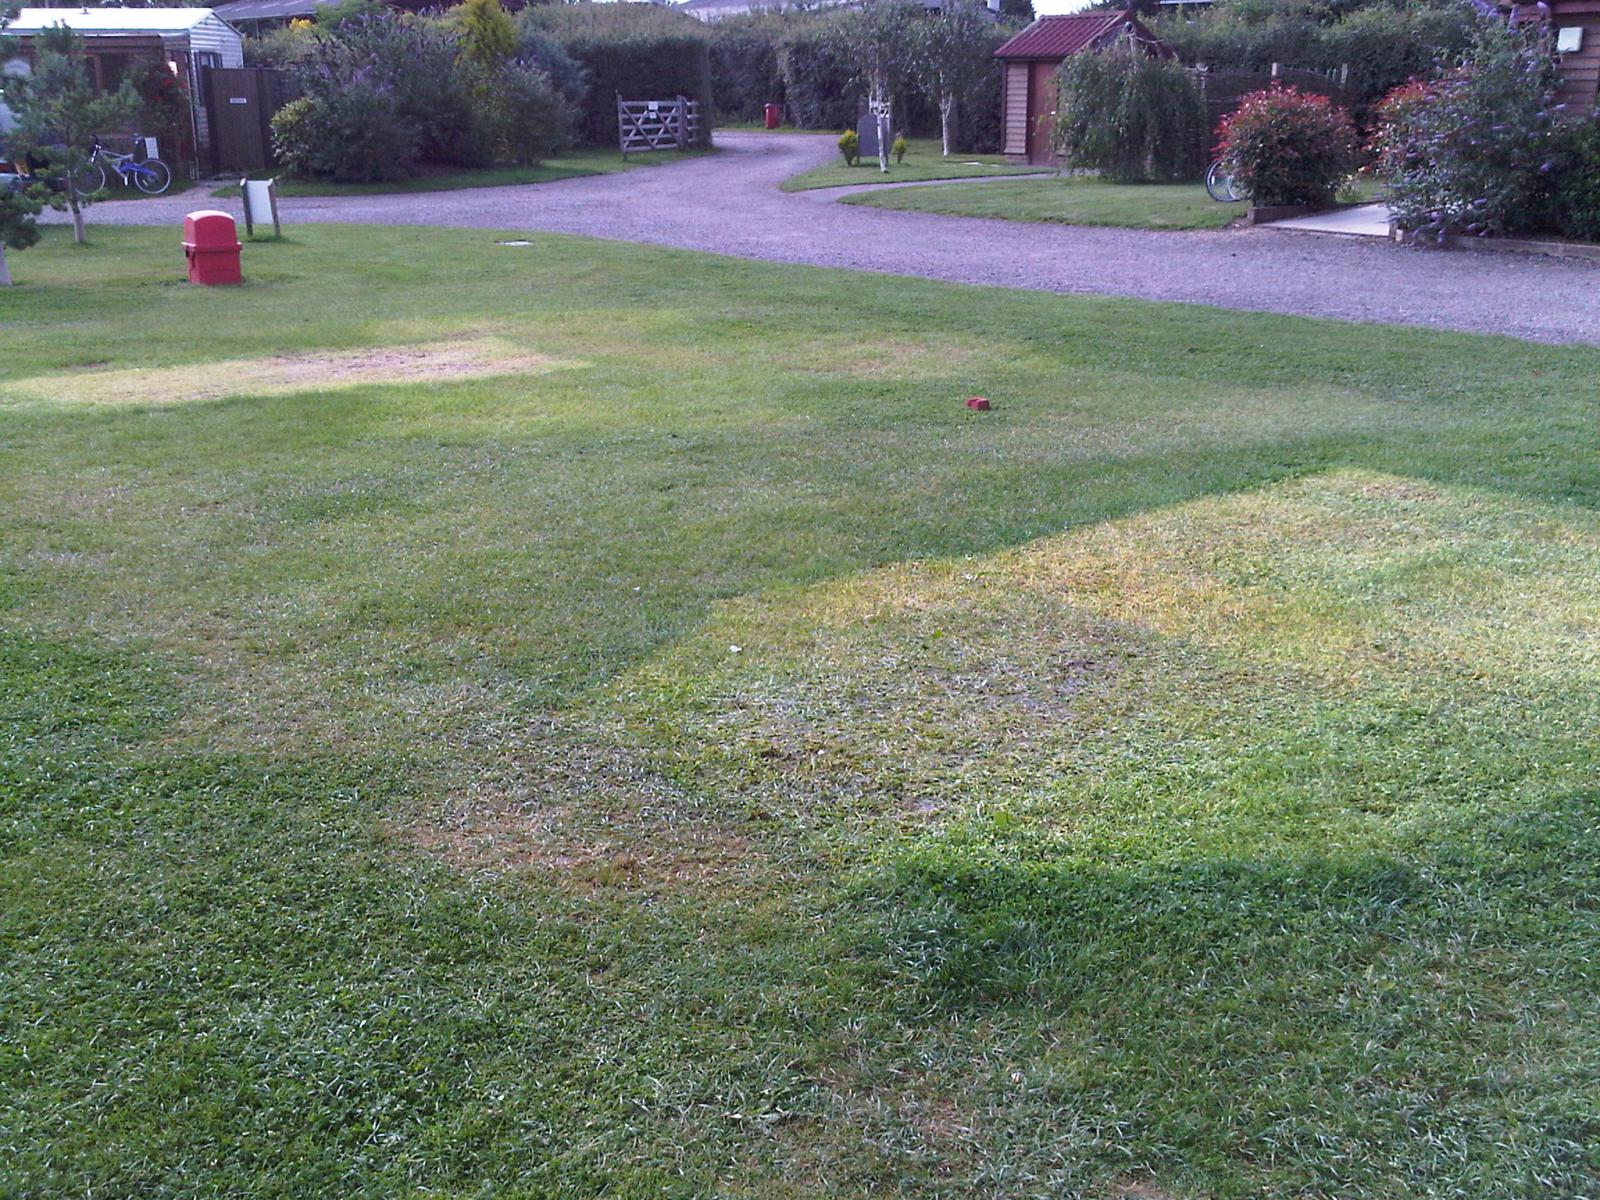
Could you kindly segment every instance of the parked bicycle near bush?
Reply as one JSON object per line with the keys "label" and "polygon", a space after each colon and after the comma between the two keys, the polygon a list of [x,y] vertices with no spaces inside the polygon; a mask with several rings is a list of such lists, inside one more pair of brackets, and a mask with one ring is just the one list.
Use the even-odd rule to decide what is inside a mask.
{"label": "parked bicycle near bush", "polygon": [[1232,172],[1223,159],[1219,158],[1211,162],[1206,175],[1205,186],[1212,199],[1220,203],[1229,203],[1243,201],[1247,197],[1236,183]]}
{"label": "parked bicycle near bush", "polygon": [[[89,195],[106,187],[108,180],[108,168],[118,176],[123,186],[132,185],[145,194],[158,195],[168,190],[172,181],[172,171],[162,160],[156,157],[149,157],[139,160],[136,153],[120,154],[108,150],[97,140],[94,144],[88,162],[73,175],[73,183],[78,194]],[[144,140],[135,138],[135,147],[142,146]]]}

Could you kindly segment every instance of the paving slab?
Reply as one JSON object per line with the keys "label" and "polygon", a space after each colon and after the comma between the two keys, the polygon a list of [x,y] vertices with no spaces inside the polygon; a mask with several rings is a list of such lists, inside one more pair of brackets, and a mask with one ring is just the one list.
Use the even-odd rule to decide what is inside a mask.
{"label": "paving slab", "polygon": [[1372,203],[1268,223],[1261,227],[1297,232],[1386,239],[1390,237],[1390,210],[1385,203]]}

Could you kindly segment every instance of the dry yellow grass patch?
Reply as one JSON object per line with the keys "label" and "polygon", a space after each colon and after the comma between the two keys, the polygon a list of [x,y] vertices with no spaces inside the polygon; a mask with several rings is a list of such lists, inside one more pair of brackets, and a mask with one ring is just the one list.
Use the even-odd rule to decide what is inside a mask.
{"label": "dry yellow grass patch", "polygon": [[502,375],[543,373],[580,366],[579,362],[528,352],[499,337],[480,338],[367,348],[363,350],[228,360],[153,368],[92,369],[27,378],[7,384],[1,397],[62,404],[164,406],[206,401],[239,395],[261,396],[332,390],[377,384],[415,383]]}

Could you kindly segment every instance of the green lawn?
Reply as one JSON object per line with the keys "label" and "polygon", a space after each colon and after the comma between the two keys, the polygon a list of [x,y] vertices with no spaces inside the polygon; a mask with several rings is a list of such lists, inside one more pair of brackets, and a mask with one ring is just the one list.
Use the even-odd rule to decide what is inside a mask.
{"label": "green lawn", "polygon": [[998,218],[1016,221],[1184,230],[1221,228],[1245,216],[1244,204],[1219,204],[1211,199],[1202,184],[1115,184],[1088,177],[1063,178],[1046,178],[908,189],[844,197],[845,203],[958,216]]}
{"label": "green lawn", "polygon": [[876,158],[864,159],[853,167],[845,166],[841,156],[822,166],[792,177],[780,185],[784,192],[853,185],[902,183],[1002,175],[1038,173],[1040,168],[1010,165],[1003,156],[994,154],[956,154],[944,159],[938,139],[909,139],[909,149],[901,163],[891,162],[888,175],[881,173]]}
{"label": "green lawn", "polygon": [[183,286],[170,230],[98,230],[86,251],[51,230],[0,304],[0,1193],[20,1196],[727,1197],[1581,1197],[1600,1181],[1600,739],[1600,449],[1593,436],[1600,350],[855,275],[546,235],[506,248],[487,232],[298,227],[288,241],[245,247],[246,287],[216,292]]}
{"label": "green lawn", "polygon": [[[660,151],[632,154],[625,158],[616,150],[582,148],[565,153],[547,163],[528,167],[496,167],[473,169],[419,168],[413,175],[399,180],[370,183],[341,183],[318,180],[282,179],[278,191],[283,196],[328,196],[425,192],[549,182],[564,179],[614,173],[642,166],[658,165],[710,153],[710,150]],[[211,195],[221,197],[239,195],[238,184],[218,188]],[[255,173],[253,178],[269,178],[275,175],[271,170]]]}

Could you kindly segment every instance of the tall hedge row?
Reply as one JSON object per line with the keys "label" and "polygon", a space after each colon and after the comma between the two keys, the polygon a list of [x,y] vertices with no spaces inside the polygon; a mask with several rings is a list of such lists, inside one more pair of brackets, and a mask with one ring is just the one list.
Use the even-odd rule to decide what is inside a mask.
{"label": "tall hedge row", "polygon": [[1317,5],[1277,0],[1220,0],[1211,8],[1193,16],[1161,18],[1155,29],[1185,64],[1201,63],[1219,70],[1268,71],[1273,63],[1331,73],[1349,65],[1348,95],[1358,107],[1369,105],[1411,77],[1431,75],[1438,60],[1454,61],[1471,43],[1482,20],[1466,0],[1420,0],[1400,6],[1385,0],[1357,0],[1336,5]]}
{"label": "tall hedge row", "polygon": [[619,92],[624,99],[669,99],[680,95],[700,101],[707,119],[701,124],[704,137],[709,139],[715,108],[708,39],[703,26],[687,15],[659,7],[635,4],[532,5],[519,18],[530,27],[547,32],[585,71],[590,87],[575,130],[580,144],[614,147],[618,136],[616,102]]}
{"label": "tall hedge row", "polygon": [[824,18],[817,21],[798,23],[784,35],[778,45],[777,58],[784,87],[784,101],[787,119],[799,129],[852,129],[855,125],[860,90],[854,84],[854,69],[841,52],[838,39],[831,35]]}
{"label": "tall hedge row", "polygon": [[779,59],[779,45],[785,25],[781,17],[771,14],[727,18],[708,26],[709,50],[714,92],[719,119],[730,122],[749,123],[761,120],[766,103],[782,103],[785,87]]}

